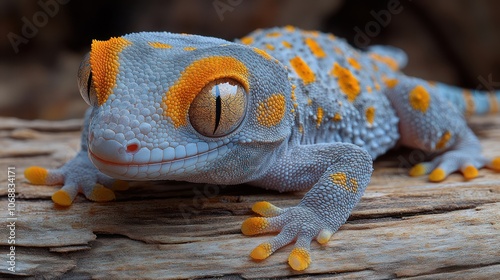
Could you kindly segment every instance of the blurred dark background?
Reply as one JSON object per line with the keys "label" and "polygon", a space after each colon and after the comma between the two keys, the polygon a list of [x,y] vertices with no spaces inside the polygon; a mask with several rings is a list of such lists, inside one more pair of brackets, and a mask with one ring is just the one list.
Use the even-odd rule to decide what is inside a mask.
{"label": "blurred dark background", "polygon": [[24,118],[62,119],[82,117],[86,107],[77,90],[76,74],[82,55],[88,51],[92,39],[106,40],[110,37],[138,31],[159,31],[182,32],[218,37],[230,40],[241,37],[255,29],[289,24],[306,29],[312,29],[333,33],[339,37],[343,37],[357,47],[363,47],[367,44],[390,44],[404,49],[410,57],[409,65],[404,70],[407,74],[470,88],[485,87],[500,87],[500,1],[490,0],[421,0],[417,1],[405,0],[376,1],[372,0],[210,0],[133,1],[129,0],[109,1],[55,0],[0,0],[0,115]]}

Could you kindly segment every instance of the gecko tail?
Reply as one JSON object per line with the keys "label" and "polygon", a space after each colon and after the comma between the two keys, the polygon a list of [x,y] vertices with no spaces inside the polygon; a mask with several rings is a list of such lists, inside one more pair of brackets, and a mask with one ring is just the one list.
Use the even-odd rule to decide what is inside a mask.
{"label": "gecko tail", "polygon": [[438,82],[430,82],[431,85],[435,87],[436,91],[439,95],[443,96],[458,108],[465,116],[476,115],[483,115],[487,114],[498,113],[500,109],[500,90],[489,91],[470,89],[466,89]]}

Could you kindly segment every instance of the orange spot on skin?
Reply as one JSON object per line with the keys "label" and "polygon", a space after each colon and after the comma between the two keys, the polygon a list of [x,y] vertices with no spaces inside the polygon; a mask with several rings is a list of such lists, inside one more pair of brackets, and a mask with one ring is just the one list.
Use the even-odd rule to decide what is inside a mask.
{"label": "orange spot on skin", "polygon": [[394,88],[398,83],[398,80],[396,79],[386,78],[384,78],[382,79],[386,86],[390,89]]}
{"label": "orange spot on skin", "polygon": [[273,94],[262,102],[260,102],[257,108],[257,119],[258,123],[264,126],[269,127],[275,126],[279,124],[285,115],[286,103],[284,95],[280,94]]}
{"label": "orange spot on skin", "polygon": [[99,106],[105,103],[107,99],[116,85],[116,80],[119,70],[120,65],[119,60],[119,55],[123,49],[132,44],[131,42],[121,37],[117,38],[112,38],[106,41],[101,41],[93,40],[92,42],[90,56],[90,66],[91,64],[93,82],[96,92],[98,104]]}
{"label": "orange spot on skin", "polygon": [[233,79],[239,82],[248,93],[249,89],[248,76],[248,71],[245,65],[240,61],[233,57],[219,56],[212,56],[199,59],[195,61],[185,68],[177,82],[170,88],[163,98],[163,104],[165,107],[165,116],[170,118],[176,128],[187,124],[187,117],[189,108],[191,103],[197,95],[208,83],[217,79],[224,78]]}
{"label": "orange spot on skin", "polygon": [[194,47],[187,46],[189,47],[184,47],[184,50],[187,51],[191,51],[196,50],[196,48]]}
{"label": "orange spot on skin", "polygon": [[358,183],[356,179],[354,178],[350,178],[350,188],[349,190],[354,193],[357,193],[358,189]]}
{"label": "orange spot on skin", "polygon": [[317,116],[316,123],[317,128],[319,128],[322,122],[323,117],[324,113],[322,108],[320,107],[317,108],[316,118]]}
{"label": "orange spot on skin", "polygon": [[341,114],[337,112],[337,114],[336,112],[333,118],[333,121],[337,122],[342,120],[342,118]]}
{"label": "orange spot on skin", "polygon": [[399,68],[398,64],[396,60],[388,56],[383,56],[375,53],[371,53],[370,56],[373,59],[377,61],[381,62],[385,64],[394,71],[397,71]]}
{"label": "orange spot on skin", "polygon": [[313,71],[312,71],[304,60],[298,56],[297,56],[290,60],[290,63],[292,67],[297,74],[303,81],[305,85],[309,84],[315,81],[315,75]]}
{"label": "orange spot on skin", "polygon": [[463,93],[464,98],[466,105],[465,111],[466,109],[465,115],[468,116],[472,115],[474,113],[475,109],[475,105],[474,100],[472,96],[472,94],[470,90],[464,90]]}
{"label": "orange spot on skin", "polygon": [[343,53],[341,49],[337,47],[335,47],[334,50],[337,54],[342,55]]}
{"label": "orange spot on skin", "polygon": [[273,50],[276,48],[274,46],[270,44],[267,44],[265,45],[268,50]]}
{"label": "orange spot on skin", "polygon": [[331,174],[330,177],[333,183],[341,187],[347,191],[351,192],[356,193],[358,189],[358,185],[357,181],[353,178],[350,178],[348,181],[347,175],[343,172],[336,172],[338,173]]}
{"label": "orange spot on skin", "polygon": [[244,37],[242,38],[241,39],[241,43],[247,45],[249,45],[253,43],[254,42],[254,38],[250,37]]}
{"label": "orange spot on skin", "polygon": [[154,48],[164,49],[168,49],[172,48],[172,46],[168,44],[159,42],[148,42],[149,45]]}
{"label": "orange spot on skin", "polygon": [[330,177],[333,183],[344,186],[347,184],[347,176],[345,173],[341,172],[336,172],[338,173],[331,174]]}
{"label": "orange spot on skin", "polygon": [[265,58],[267,60],[272,60],[270,59],[274,58],[265,51],[261,49],[257,48],[253,48],[254,51],[258,54]]}
{"label": "orange spot on skin", "polygon": [[311,38],[305,38],[304,40],[305,44],[309,47],[310,50],[313,54],[315,56],[318,58],[322,58],[326,57],[326,54],[319,44],[313,39]]}
{"label": "orange spot on skin", "polygon": [[289,42],[285,41],[282,41],[282,45],[286,48],[292,48],[292,46]]}
{"label": "orange spot on skin", "polygon": [[333,34],[329,33],[328,33],[327,37],[331,40],[336,40],[336,38]]}
{"label": "orange spot on skin", "polygon": [[365,114],[367,121],[369,124],[373,124],[375,117],[375,108],[372,106],[371,106],[366,109]]}
{"label": "orange spot on skin", "polygon": [[371,86],[366,86],[366,90],[368,93],[372,93],[372,90]]}
{"label": "orange spot on skin", "polygon": [[312,30],[314,31],[304,31],[304,34],[309,35],[314,37],[318,37],[319,35],[319,31]]}
{"label": "orange spot on skin", "polygon": [[284,27],[285,30],[289,32],[294,32],[295,31],[295,27],[290,25],[288,25]]}
{"label": "orange spot on skin", "polygon": [[374,83],[375,90],[380,91],[381,88],[379,83],[377,82]]}
{"label": "orange spot on skin", "polygon": [[359,82],[355,76],[346,68],[341,67],[338,63],[335,62],[330,74],[338,79],[339,86],[341,90],[347,97],[348,101],[354,102],[360,93],[360,87]]}
{"label": "orange spot on skin", "polygon": [[361,66],[357,60],[353,58],[348,58],[347,60],[350,65],[355,69],[357,70],[361,70],[362,67]]}
{"label": "orange spot on skin", "polygon": [[487,93],[489,100],[490,108],[489,113],[491,113],[493,114],[498,112],[499,111],[499,107],[498,100],[497,100],[495,92],[489,92]]}
{"label": "orange spot on skin", "polygon": [[269,32],[271,33],[267,33],[266,36],[266,37],[275,38],[280,36],[282,35],[278,32]]}
{"label": "orange spot on skin", "polygon": [[423,113],[425,113],[430,105],[431,100],[431,96],[430,95],[424,87],[420,85],[419,85],[410,91],[409,96],[409,100],[410,106],[414,109],[419,111]]}
{"label": "orange spot on skin", "polygon": [[292,101],[296,101],[296,97],[295,93],[296,85],[292,85],[291,88],[292,89],[291,92],[291,97]]}
{"label": "orange spot on skin", "polygon": [[441,149],[445,148],[446,144],[448,143],[451,138],[452,135],[451,134],[449,131],[446,131],[442,136],[438,142],[437,143],[435,147],[437,149]]}

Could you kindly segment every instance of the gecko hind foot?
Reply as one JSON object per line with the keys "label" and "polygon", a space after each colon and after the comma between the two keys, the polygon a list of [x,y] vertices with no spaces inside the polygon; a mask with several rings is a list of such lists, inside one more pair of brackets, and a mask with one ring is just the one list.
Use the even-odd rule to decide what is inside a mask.
{"label": "gecko hind foot", "polygon": [[477,153],[458,150],[450,151],[436,157],[431,161],[417,164],[410,169],[409,174],[411,176],[418,176],[427,175],[430,182],[441,182],[450,174],[454,172],[460,171],[466,180],[470,180],[476,178],[479,174],[479,169],[486,167],[496,171],[500,171],[500,157],[498,157],[491,159],[486,158]]}
{"label": "gecko hind foot", "polygon": [[272,238],[267,242],[260,244],[250,253],[250,257],[255,260],[264,260],[277,250],[292,242],[296,239],[295,246],[288,258],[288,263],[292,269],[300,271],[306,269],[311,262],[310,249],[310,244],[315,237],[320,244],[326,243],[333,234],[333,231],[327,227],[328,223],[313,211],[305,206],[299,206],[283,209],[275,206],[268,202],[257,202],[252,208],[253,211],[265,217],[251,217],[244,221],[241,228],[243,234],[248,235],[254,235],[273,232],[280,232],[276,236]]}

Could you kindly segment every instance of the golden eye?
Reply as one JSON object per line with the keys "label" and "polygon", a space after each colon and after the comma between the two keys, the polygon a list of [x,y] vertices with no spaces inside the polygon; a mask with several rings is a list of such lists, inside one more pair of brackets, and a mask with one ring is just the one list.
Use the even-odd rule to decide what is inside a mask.
{"label": "golden eye", "polygon": [[78,80],[78,87],[81,95],[85,102],[91,106],[97,105],[97,97],[94,85],[93,86],[91,68],[89,58],[89,52],[84,57],[80,65],[77,78]]}
{"label": "golden eye", "polygon": [[211,137],[219,137],[227,135],[237,129],[244,117],[246,111],[247,97],[247,93],[241,84],[231,79],[218,79],[205,86],[192,102],[189,109],[189,120],[194,129],[204,136]]}

